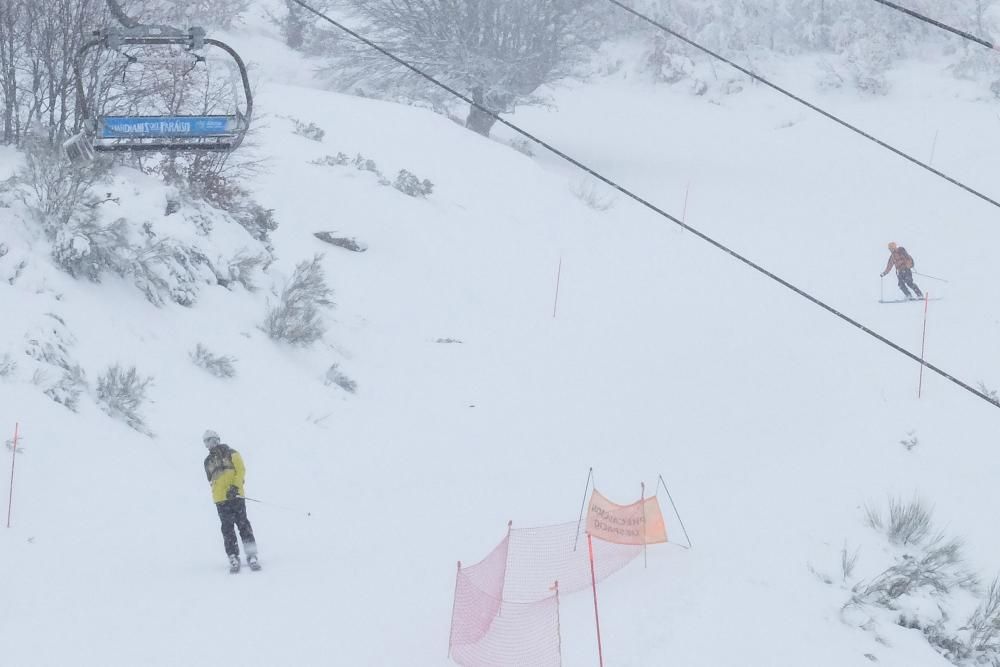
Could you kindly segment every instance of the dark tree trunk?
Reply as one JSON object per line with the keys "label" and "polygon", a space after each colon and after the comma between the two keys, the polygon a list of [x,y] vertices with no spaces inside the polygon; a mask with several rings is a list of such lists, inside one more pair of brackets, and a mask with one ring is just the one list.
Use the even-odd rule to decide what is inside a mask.
{"label": "dark tree trunk", "polygon": [[492,115],[475,106],[471,106],[466,122],[466,127],[471,130],[484,136],[489,137],[491,129],[496,122],[496,118]]}

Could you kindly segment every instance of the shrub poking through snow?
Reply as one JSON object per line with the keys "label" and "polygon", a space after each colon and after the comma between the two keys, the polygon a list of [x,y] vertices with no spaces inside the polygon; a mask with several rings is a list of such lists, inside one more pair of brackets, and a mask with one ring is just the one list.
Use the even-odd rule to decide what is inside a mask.
{"label": "shrub poking through snow", "polygon": [[602,192],[601,184],[584,178],[574,184],[572,191],[573,195],[591,209],[602,212],[610,209],[615,205],[616,201],[614,195],[610,192]]}
{"label": "shrub poking through snow", "polygon": [[966,643],[972,658],[992,658],[992,663],[982,659],[978,664],[1000,664],[1000,578],[995,578],[983,595],[981,603],[969,618],[965,626],[968,631],[968,639]]}
{"label": "shrub poking through snow", "polygon": [[994,403],[1000,405],[1000,395],[997,390],[989,388],[985,383],[980,381],[978,385],[979,390],[985,395]]}
{"label": "shrub poking through snow", "polygon": [[193,363],[213,375],[220,378],[233,378],[236,374],[235,363],[237,359],[231,356],[216,355],[212,353],[202,344],[198,343],[195,349],[189,355]]}
{"label": "shrub poking through snow", "polygon": [[330,366],[325,375],[324,384],[328,386],[334,384],[340,387],[350,393],[355,393],[357,388],[356,382],[345,375],[340,370],[338,364],[335,363]]}
{"label": "shrub poking through snow", "polygon": [[358,153],[353,159],[341,152],[335,156],[331,155],[310,162],[310,164],[325,166],[352,166],[359,171],[370,172],[376,176],[380,185],[389,186],[409,196],[422,198],[432,194],[435,185],[427,179],[421,179],[410,171],[403,169],[398,172],[395,181],[390,181],[381,171],[373,160],[366,158]]}
{"label": "shrub poking through snow", "polygon": [[891,543],[898,545],[920,544],[928,535],[931,528],[931,515],[918,498],[907,503],[900,499],[890,499],[888,516],[884,518],[881,512],[866,506],[867,521],[869,526],[883,533]]}
{"label": "shrub poking through snow", "polygon": [[289,119],[293,124],[293,133],[313,141],[322,142],[325,135],[325,131],[313,122],[306,123],[290,116]]}
{"label": "shrub poking through snow", "polygon": [[855,598],[859,601],[875,604],[890,609],[895,609],[897,601],[905,596],[912,596],[919,593],[928,593],[934,595],[945,595],[958,588],[972,588],[976,583],[976,577],[964,569],[960,542],[956,540],[945,540],[941,535],[925,543],[917,554],[909,554],[861,586],[857,587]]}
{"label": "shrub poking through snow", "polygon": [[399,171],[393,185],[395,189],[412,197],[425,197],[429,195],[433,192],[433,184],[427,179],[420,180],[416,175],[404,169]]}
{"label": "shrub poking through snow", "polygon": [[110,163],[107,159],[100,159],[79,167],[71,166],[63,155],[58,145],[52,145],[42,127],[33,129],[24,142],[25,161],[5,187],[11,190],[15,198],[23,202],[36,222],[50,239],[60,230],[79,222],[95,218],[99,200],[94,193],[94,186],[106,180]]}
{"label": "shrub poking through snow", "polygon": [[6,378],[11,377],[16,373],[17,367],[17,363],[12,359],[8,353],[5,353],[1,359],[0,357],[0,378]]}
{"label": "shrub poking through snow", "polygon": [[321,262],[324,255],[318,254],[310,261],[304,261],[297,265],[290,281],[282,292],[278,303],[268,309],[262,328],[272,340],[298,345],[308,345],[320,339],[326,330],[321,314],[322,309],[333,307],[333,292],[326,283],[324,271]]}
{"label": "shrub poking through snow", "polygon": [[74,412],[78,410],[80,396],[87,387],[87,382],[84,370],[79,365],[74,365],[69,368],[65,369],[59,380],[43,391],[45,395]]}
{"label": "shrub poking through snow", "polygon": [[[934,530],[930,512],[917,499],[908,503],[892,499],[887,516],[866,507],[867,522],[890,542],[876,551],[883,563],[870,570],[874,574],[866,578],[855,578],[854,573],[859,567],[857,552],[852,556],[844,548],[841,558],[845,589],[849,597],[842,610],[842,619],[876,634],[876,639],[882,641],[879,631],[879,624],[892,624],[920,631],[930,646],[952,663],[964,667],[975,665],[1000,665],[1000,579],[995,579],[985,591],[980,591],[978,577],[965,566],[961,541]],[[978,600],[978,606],[969,615],[970,600]]]}
{"label": "shrub poking through snow", "polygon": [[96,398],[99,405],[109,416],[123,421],[132,428],[144,434],[151,435],[139,410],[145,402],[147,389],[152,382],[152,377],[141,377],[134,366],[126,369],[115,363],[107,369],[97,382]]}

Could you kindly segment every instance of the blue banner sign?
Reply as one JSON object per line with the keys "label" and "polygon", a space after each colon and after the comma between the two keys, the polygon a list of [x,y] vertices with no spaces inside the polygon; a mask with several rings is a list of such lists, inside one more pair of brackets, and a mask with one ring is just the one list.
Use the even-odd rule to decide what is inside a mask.
{"label": "blue banner sign", "polygon": [[224,116],[138,116],[136,117],[106,117],[101,120],[100,137],[106,139],[141,138],[192,138],[232,135],[236,123],[234,117]]}

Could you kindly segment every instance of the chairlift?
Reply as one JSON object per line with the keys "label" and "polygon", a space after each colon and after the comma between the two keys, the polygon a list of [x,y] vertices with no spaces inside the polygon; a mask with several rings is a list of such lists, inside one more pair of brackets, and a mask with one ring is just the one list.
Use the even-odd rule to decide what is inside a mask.
{"label": "chairlift", "polygon": [[[246,66],[234,49],[219,40],[206,38],[204,29],[196,27],[183,31],[165,26],[148,26],[135,25],[122,28],[101,29],[94,32],[95,38],[81,47],[75,66],[77,94],[83,119],[81,131],[64,142],[63,148],[71,163],[80,164],[93,160],[97,152],[208,151],[224,152],[236,149],[242,142],[249,128],[253,104]],[[176,61],[176,58],[160,59],[138,58],[122,51],[129,46],[168,47],[183,46],[194,59],[192,67],[207,60],[200,52],[208,45],[223,52],[231,64],[235,63],[242,84],[243,102],[235,99],[228,114],[196,115],[107,115],[99,113],[87,100],[95,100],[96,95],[86,96],[83,80],[83,60],[89,51],[100,47],[124,55],[129,62],[158,63]],[[234,97],[238,97],[238,84],[234,89]]]}

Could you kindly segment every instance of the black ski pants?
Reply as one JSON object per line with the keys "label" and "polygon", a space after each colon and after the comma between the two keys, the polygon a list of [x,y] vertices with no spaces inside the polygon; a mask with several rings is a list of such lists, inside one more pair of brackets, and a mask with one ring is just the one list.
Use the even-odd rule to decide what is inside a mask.
{"label": "black ski pants", "polygon": [[216,504],[221,524],[221,529],[224,540],[224,544],[227,555],[234,556],[239,556],[239,549],[237,541],[236,531],[237,527],[247,556],[256,555],[257,550],[252,528],[247,516],[245,500],[241,498],[234,498]]}
{"label": "black ski pants", "polygon": [[897,269],[898,286],[907,298],[911,296],[908,288],[912,289],[918,297],[922,297],[923,295],[920,289],[913,281],[912,273],[911,269]]}

